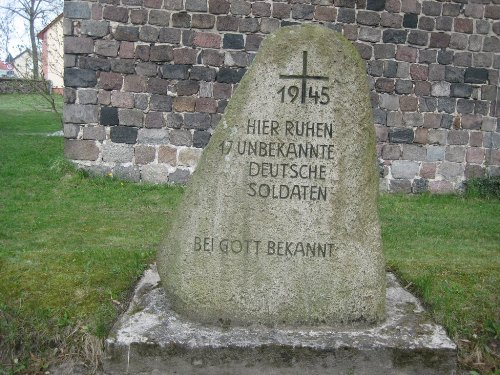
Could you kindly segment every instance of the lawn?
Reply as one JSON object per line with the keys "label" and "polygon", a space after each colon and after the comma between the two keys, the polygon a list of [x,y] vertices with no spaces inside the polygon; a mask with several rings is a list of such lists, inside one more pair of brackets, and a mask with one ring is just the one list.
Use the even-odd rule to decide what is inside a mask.
{"label": "lawn", "polygon": [[[20,374],[44,371],[50,362],[78,356],[85,358],[90,366],[98,362],[102,341],[117,316],[125,308],[131,289],[144,269],[152,262],[171,213],[182,194],[182,188],[129,183],[107,178],[90,178],[75,169],[62,158],[62,137],[46,136],[60,129],[60,121],[41,100],[33,96],[0,95],[0,374]],[[420,296],[438,322],[444,325],[450,335],[460,347],[460,360],[466,368],[488,374],[498,363],[499,306],[500,264],[500,200],[446,196],[384,196],[379,201],[384,246],[388,265],[410,289]]]}

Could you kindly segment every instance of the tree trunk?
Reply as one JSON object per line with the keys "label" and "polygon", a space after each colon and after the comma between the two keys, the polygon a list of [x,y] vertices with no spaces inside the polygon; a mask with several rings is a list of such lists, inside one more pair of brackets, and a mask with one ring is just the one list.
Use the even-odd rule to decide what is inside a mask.
{"label": "tree trunk", "polygon": [[35,19],[31,16],[29,20],[30,36],[32,53],[33,67],[33,78],[38,80],[39,76],[39,62],[38,64],[39,59],[37,46],[36,41],[35,29],[34,27]]}

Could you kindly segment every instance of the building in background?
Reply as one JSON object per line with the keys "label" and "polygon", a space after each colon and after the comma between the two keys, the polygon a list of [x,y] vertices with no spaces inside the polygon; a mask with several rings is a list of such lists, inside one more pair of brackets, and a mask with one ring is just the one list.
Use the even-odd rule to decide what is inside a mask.
{"label": "building in background", "polygon": [[64,60],[63,37],[63,15],[62,13],[57,17],[42,30],[37,35],[42,42],[42,49],[41,60],[43,76],[47,81],[51,81],[54,92],[62,94],[64,89]]}
{"label": "building in background", "polygon": [[14,67],[14,72],[16,77],[22,79],[33,79],[33,62],[31,50],[26,49],[18,55],[12,59],[12,64]]}
{"label": "building in background", "polygon": [[13,68],[12,64],[8,62],[4,62],[0,60],[0,78],[11,77],[15,76],[14,75]]}

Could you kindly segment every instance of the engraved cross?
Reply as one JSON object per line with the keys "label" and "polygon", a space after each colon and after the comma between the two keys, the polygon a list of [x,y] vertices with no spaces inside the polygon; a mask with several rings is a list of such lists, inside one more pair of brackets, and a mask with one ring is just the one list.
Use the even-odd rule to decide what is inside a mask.
{"label": "engraved cross", "polygon": [[303,65],[302,74],[300,75],[284,75],[280,74],[279,77],[281,79],[301,79],[302,83],[301,99],[301,103],[305,103],[306,95],[306,87],[307,79],[321,80],[328,81],[330,77],[322,76],[311,76],[307,74],[307,51],[303,51]]}

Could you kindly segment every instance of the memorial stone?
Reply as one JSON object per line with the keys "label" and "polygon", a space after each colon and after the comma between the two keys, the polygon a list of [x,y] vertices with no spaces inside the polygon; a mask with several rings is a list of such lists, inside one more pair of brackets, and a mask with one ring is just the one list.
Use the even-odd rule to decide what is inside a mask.
{"label": "memorial stone", "polygon": [[229,103],[203,154],[172,222],[158,256],[158,271],[173,310],[186,317],[200,322],[227,325],[265,324],[270,326],[336,325],[363,325],[383,321],[385,314],[385,275],[377,211],[378,178],[375,151],[375,133],[364,64],[354,46],[339,34],[321,26],[304,25],[282,28],[267,38]]}

